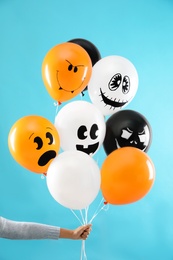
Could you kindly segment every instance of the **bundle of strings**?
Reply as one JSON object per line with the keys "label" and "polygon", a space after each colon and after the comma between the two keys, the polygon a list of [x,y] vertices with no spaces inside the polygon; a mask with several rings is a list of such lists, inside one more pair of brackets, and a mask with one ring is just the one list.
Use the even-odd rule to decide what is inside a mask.
{"label": "bundle of strings", "polygon": [[[105,211],[107,211],[109,207],[110,206],[106,203],[102,203],[104,202],[104,199],[102,198],[96,210],[90,220],[88,222],[88,216],[89,206],[84,209],[79,211],[80,213],[80,217],[76,214],[74,210],[71,209],[72,213],[73,213],[80,223],[82,225],[84,225],[91,224],[96,217],[97,217],[100,212],[104,210]],[[87,260],[86,250],[85,245],[85,240],[82,240],[81,251],[81,253],[80,260]]]}

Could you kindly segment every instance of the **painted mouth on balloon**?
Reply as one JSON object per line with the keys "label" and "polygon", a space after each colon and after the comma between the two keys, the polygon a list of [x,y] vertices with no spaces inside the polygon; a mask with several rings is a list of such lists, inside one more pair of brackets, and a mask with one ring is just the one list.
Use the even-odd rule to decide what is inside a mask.
{"label": "painted mouth on balloon", "polygon": [[110,105],[112,107],[116,108],[124,106],[128,101],[124,101],[119,99],[119,100],[115,98],[114,100],[105,96],[105,94],[106,92],[103,93],[100,87],[100,96],[102,97],[102,101],[106,104],[104,105]]}
{"label": "painted mouth on balloon", "polygon": [[84,152],[89,155],[92,154],[94,154],[98,148],[99,144],[99,142],[96,143],[91,145],[90,145],[86,148],[82,145],[76,145],[76,149],[80,151]]}
{"label": "painted mouth on balloon", "polygon": [[38,161],[38,165],[40,166],[44,166],[51,160],[56,157],[56,152],[54,150],[51,150],[47,151],[43,154],[41,156]]}
{"label": "painted mouth on balloon", "polygon": [[[143,150],[141,151],[144,151],[146,150],[146,145],[145,147],[143,143],[139,143],[135,141],[131,140],[133,141],[127,142],[129,143],[124,146],[133,147]],[[121,148],[122,148],[122,145],[121,147],[117,139],[115,138],[116,145],[118,149]]]}
{"label": "painted mouth on balloon", "polygon": [[64,90],[66,92],[72,93],[73,95],[74,91],[75,91],[81,88],[82,85],[85,79],[84,77],[80,85],[80,86],[72,90],[68,90],[62,87],[62,86],[59,81],[58,76],[58,72],[60,71],[57,71],[56,74],[57,81],[59,86],[59,90]]}

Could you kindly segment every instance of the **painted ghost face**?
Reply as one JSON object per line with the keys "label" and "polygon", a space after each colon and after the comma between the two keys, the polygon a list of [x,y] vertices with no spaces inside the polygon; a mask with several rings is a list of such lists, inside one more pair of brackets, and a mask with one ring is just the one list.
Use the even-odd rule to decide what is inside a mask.
{"label": "painted ghost face", "polygon": [[106,123],[106,134],[104,142],[104,148],[107,154],[108,154],[117,149],[120,148],[128,146],[134,147],[146,152],[149,148],[151,141],[151,128],[146,118],[139,113],[131,110],[124,110],[116,113],[109,118]]}
{"label": "painted ghost face", "polygon": [[81,92],[87,85],[90,78],[92,69],[92,65],[91,60],[87,52],[80,46],[74,43],[68,42],[57,45],[50,50],[45,57],[43,61],[42,68],[42,75],[44,83],[49,93],[53,98],[59,102],[67,101],[67,100],[71,99]]}
{"label": "painted ghost face", "polygon": [[103,142],[105,135],[106,127],[103,115],[101,113],[94,105],[88,102],[84,101],[75,101],[66,105],[60,110],[55,119],[55,126],[60,136],[60,143],[61,147],[64,151],[69,150],[78,150],[86,153],[87,154],[92,156],[96,153]]}
{"label": "painted ghost face", "polygon": [[109,115],[113,114],[125,106],[132,100],[136,93],[138,86],[138,75],[136,70],[134,66],[130,61],[125,58],[118,56],[109,56],[100,60],[95,64],[93,68],[93,72],[88,87],[89,95],[91,99],[92,103],[94,103],[101,111],[105,115]]}
{"label": "painted ghost face", "polygon": [[8,142],[10,151],[15,160],[24,167],[34,172],[39,173],[46,173],[49,166],[51,162],[56,156],[60,147],[59,135],[55,127],[50,121],[45,118],[38,116],[26,116],[18,120],[12,127],[9,134]]}

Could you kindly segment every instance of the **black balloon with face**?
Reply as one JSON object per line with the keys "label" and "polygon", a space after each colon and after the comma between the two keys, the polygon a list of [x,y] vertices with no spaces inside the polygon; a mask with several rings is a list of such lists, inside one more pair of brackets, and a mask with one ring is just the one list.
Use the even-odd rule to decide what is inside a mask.
{"label": "black balloon with face", "polygon": [[[97,61],[101,59],[101,55],[97,47],[91,42],[85,39],[80,38],[76,38],[69,41],[70,42],[80,45],[83,49],[84,48],[86,52],[87,52],[90,57],[92,64],[93,67]],[[84,90],[84,91],[87,90],[87,86]]]}
{"label": "black balloon with face", "polygon": [[104,149],[107,155],[119,148],[130,146],[131,147],[135,147],[145,152],[147,152],[150,146],[152,137],[152,132],[151,127],[147,119],[141,114],[135,111],[131,110],[121,110],[112,115],[107,121],[106,124],[106,133],[105,138],[103,144]]}

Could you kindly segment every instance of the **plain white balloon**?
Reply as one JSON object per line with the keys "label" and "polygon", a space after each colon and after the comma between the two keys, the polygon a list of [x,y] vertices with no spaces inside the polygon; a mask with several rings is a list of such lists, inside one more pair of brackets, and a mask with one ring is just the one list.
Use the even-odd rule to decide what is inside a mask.
{"label": "plain white balloon", "polygon": [[93,66],[92,75],[88,85],[88,92],[92,103],[101,111],[103,115],[109,115],[113,114],[130,103],[134,97],[137,91],[138,87],[138,74],[133,64],[127,59],[123,57],[119,56],[108,56],[101,59]]}
{"label": "plain white balloon", "polygon": [[47,186],[49,191],[52,196],[57,202],[63,206],[71,209],[78,210],[85,208],[91,204],[96,197],[100,189],[100,185],[101,179],[100,174],[100,170],[93,158],[86,154],[82,152],[78,151],[65,151],[59,155],[53,160],[48,169],[47,174]]}
{"label": "plain white balloon", "polygon": [[72,150],[78,150],[84,152],[89,155],[92,156],[98,151],[103,142],[105,137],[106,127],[104,116],[102,114],[96,106],[90,102],[84,101],[73,101],[64,106],[58,113],[55,118],[55,126],[59,134],[60,138],[60,145],[63,151]]}

